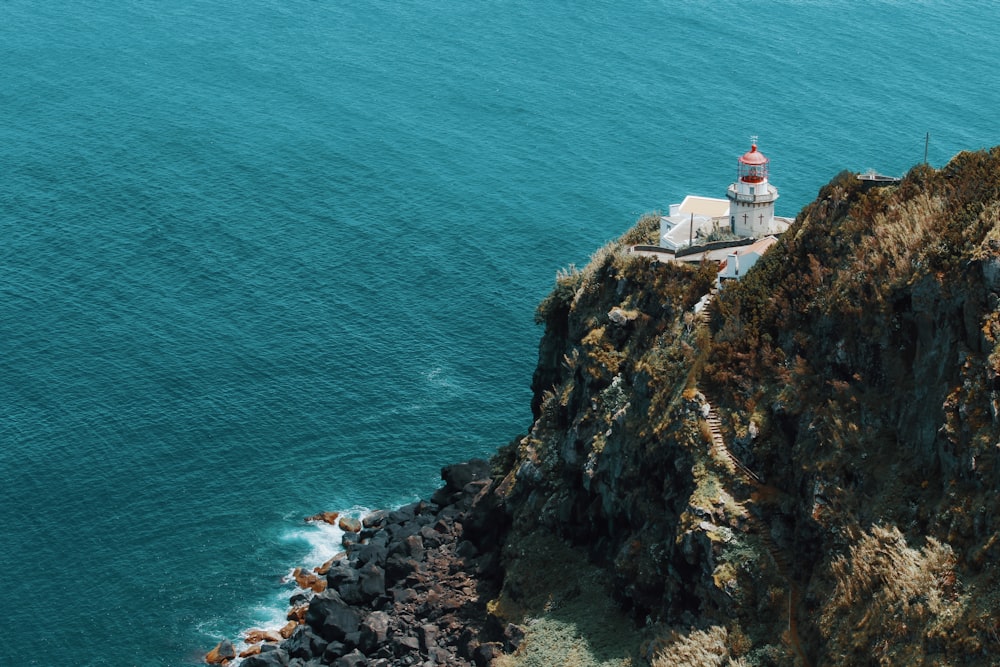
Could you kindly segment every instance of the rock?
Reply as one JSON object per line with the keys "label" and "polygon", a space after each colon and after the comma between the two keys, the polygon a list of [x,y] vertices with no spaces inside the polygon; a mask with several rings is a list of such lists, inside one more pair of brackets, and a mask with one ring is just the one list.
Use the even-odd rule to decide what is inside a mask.
{"label": "rock", "polygon": [[339,516],[339,512],[327,511],[325,512],[321,512],[306,518],[306,522],[322,522],[333,525],[336,525]]}
{"label": "rock", "polygon": [[422,537],[418,534],[414,534],[405,538],[403,542],[405,553],[415,560],[420,561],[424,559],[425,553],[425,549]]}
{"label": "rock", "polygon": [[467,462],[445,466],[441,471],[441,476],[447,487],[453,491],[461,491],[471,482],[478,480],[487,480],[490,476],[490,464],[484,459],[473,459]]}
{"label": "rock", "polygon": [[327,583],[326,579],[321,578],[317,575],[302,568],[295,568],[292,576],[298,586],[304,589],[310,589],[317,593],[321,592],[326,589]]}
{"label": "rock", "polygon": [[362,595],[369,601],[386,593],[386,582],[385,571],[373,563],[369,563],[363,567],[359,571],[360,578],[359,583]]}
{"label": "rock", "polygon": [[278,631],[282,638],[287,639],[291,636],[299,624],[294,621],[290,621]]}
{"label": "rock", "polygon": [[250,646],[246,649],[238,654],[241,659],[260,654],[261,650],[261,646],[257,643]]}
{"label": "rock", "polygon": [[236,652],[231,641],[224,639],[217,644],[205,657],[206,664],[222,664],[237,657]]}
{"label": "rock", "polygon": [[422,650],[426,652],[432,647],[436,646],[436,642],[439,630],[437,626],[432,624],[427,624],[417,627],[417,634],[420,644]]}
{"label": "rock", "polygon": [[454,663],[454,656],[446,650],[438,647],[431,647],[427,652],[430,660],[436,665],[446,665]]}
{"label": "rock", "polygon": [[409,636],[404,636],[396,639],[394,642],[397,657],[401,657],[411,652],[419,652],[420,648],[420,643],[417,637]]}
{"label": "rock", "polygon": [[473,543],[467,540],[462,540],[458,545],[455,551],[456,555],[462,558],[469,559],[475,558],[478,554],[478,550]]}
{"label": "rock", "polygon": [[387,517],[387,513],[381,510],[377,510],[368,514],[363,518],[362,523],[365,528],[370,528],[381,527],[385,522]]}
{"label": "rock", "polygon": [[488,642],[479,645],[473,652],[473,660],[477,667],[488,667],[492,661],[503,654],[502,645],[496,642]]}
{"label": "rock", "polygon": [[506,626],[504,633],[504,648],[506,653],[513,653],[519,648],[523,641],[525,636],[524,630],[521,626],[511,623]]}
{"label": "rock", "polygon": [[348,533],[360,533],[362,526],[361,521],[354,518],[344,516],[346,517],[340,517],[338,524],[340,529]]}
{"label": "rock", "polygon": [[286,616],[286,620],[291,621],[295,621],[298,623],[304,623],[305,615],[308,609],[308,604],[306,604],[291,608]]}
{"label": "rock", "polygon": [[331,664],[338,658],[349,652],[349,648],[345,643],[334,641],[328,643],[321,660],[326,664]]}
{"label": "rock", "polygon": [[360,628],[361,635],[359,644],[359,648],[366,654],[371,654],[378,648],[386,642],[388,637],[390,617],[385,612],[375,611],[368,615],[362,622]]}
{"label": "rock", "polygon": [[328,573],[334,562],[343,557],[343,553],[341,553],[318,566],[312,571],[319,575],[324,576]]}
{"label": "rock", "polygon": [[352,584],[357,583],[360,577],[358,570],[351,564],[342,560],[334,565],[327,574],[327,579],[330,588],[337,589],[346,584]]}
{"label": "rock", "polygon": [[328,641],[344,641],[348,634],[357,632],[360,624],[360,618],[357,612],[346,604],[342,598],[334,591],[328,590],[313,598],[306,614],[306,623],[322,637]]}
{"label": "rock", "polygon": [[322,656],[327,646],[328,642],[315,634],[308,626],[299,626],[283,645],[283,647],[292,658],[301,658],[307,661],[313,657]]}
{"label": "rock", "polygon": [[350,555],[351,560],[360,566],[367,563],[372,562],[383,567],[388,556],[388,549],[383,545],[376,543],[368,543],[370,544],[355,545],[352,547]]}
{"label": "rock", "polygon": [[287,654],[282,650],[265,651],[266,644],[261,650],[260,655],[250,656],[241,663],[241,667],[284,667],[288,665],[289,658]]}
{"label": "rock", "polygon": [[350,653],[339,658],[333,663],[334,667],[366,667],[368,663],[367,659],[359,650],[355,650]]}
{"label": "rock", "polygon": [[245,642],[249,644],[257,644],[263,642],[279,642],[283,639],[279,632],[272,630],[259,630],[256,629],[248,631],[245,637]]}

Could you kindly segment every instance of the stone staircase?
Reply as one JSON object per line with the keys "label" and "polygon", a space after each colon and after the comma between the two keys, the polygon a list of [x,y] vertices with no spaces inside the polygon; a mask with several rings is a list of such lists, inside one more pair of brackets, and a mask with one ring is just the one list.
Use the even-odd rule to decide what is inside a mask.
{"label": "stone staircase", "polygon": [[[775,566],[778,573],[786,582],[788,589],[788,628],[784,638],[804,667],[809,667],[809,662],[798,637],[795,613],[798,606],[799,591],[793,575],[793,563],[785,551],[774,541],[769,524],[752,511],[754,503],[750,499],[737,502],[752,532],[756,533]],[[781,495],[780,491],[763,483],[759,476],[742,462],[728,447],[722,433],[722,424],[715,407],[715,402],[706,396],[706,401],[708,408],[705,420],[710,430],[712,443],[709,454],[724,467],[732,478],[742,480],[763,495]],[[701,299],[701,306],[696,315],[695,326],[710,333],[708,306],[717,294],[715,289]]]}

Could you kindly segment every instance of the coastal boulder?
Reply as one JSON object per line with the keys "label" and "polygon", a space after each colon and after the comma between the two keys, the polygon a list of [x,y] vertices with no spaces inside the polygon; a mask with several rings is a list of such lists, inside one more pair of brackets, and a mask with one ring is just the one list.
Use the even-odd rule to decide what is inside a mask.
{"label": "coastal boulder", "polygon": [[464,463],[454,464],[442,468],[441,476],[449,490],[453,492],[460,492],[471,482],[479,480],[488,480],[490,476],[490,466],[488,461],[476,458]]}
{"label": "coastal boulder", "polygon": [[369,614],[361,624],[360,631],[361,633],[359,647],[365,654],[371,654],[375,651],[387,641],[389,629],[389,615],[381,611],[376,611]]}
{"label": "coastal boulder", "polygon": [[339,658],[333,663],[334,667],[366,667],[368,664],[368,659],[360,652],[355,650],[350,653]]}
{"label": "coastal boulder", "polygon": [[224,639],[217,644],[205,657],[206,664],[222,664],[237,657],[237,654],[231,641]]}
{"label": "coastal boulder", "polygon": [[339,517],[339,512],[326,511],[325,512],[321,512],[306,518],[306,522],[321,522],[333,525],[336,525]]}
{"label": "coastal boulder", "polygon": [[300,658],[304,660],[308,660],[315,656],[322,656],[328,644],[326,640],[318,636],[308,626],[299,626],[289,639],[282,646],[292,658]]}
{"label": "coastal boulder", "polygon": [[359,613],[347,605],[344,601],[335,591],[328,590],[314,597],[309,606],[305,619],[308,626],[327,641],[344,641],[349,634],[357,633],[360,625]]}
{"label": "coastal boulder", "polygon": [[262,650],[258,655],[251,656],[247,658],[241,663],[241,667],[286,667],[289,662],[289,656],[284,650],[278,649],[279,650],[267,651]]}
{"label": "coastal boulder", "polygon": [[362,528],[362,523],[357,519],[350,517],[340,517],[339,520],[338,525],[340,529],[348,533],[359,533]]}
{"label": "coastal boulder", "polygon": [[368,563],[359,570],[360,578],[359,583],[362,596],[367,600],[370,600],[386,594],[386,582],[385,571],[373,563]]}

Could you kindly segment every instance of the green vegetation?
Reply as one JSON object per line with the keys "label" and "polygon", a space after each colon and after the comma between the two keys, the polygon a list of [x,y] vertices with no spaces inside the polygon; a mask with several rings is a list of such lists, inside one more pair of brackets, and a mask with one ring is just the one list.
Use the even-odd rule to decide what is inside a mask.
{"label": "green vegetation", "polygon": [[522,624],[527,630],[520,650],[495,662],[496,667],[549,667],[553,665],[580,667],[637,667],[641,664],[638,651],[645,635],[618,609],[610,594],[607,575],[599,568],[587,562],[585,556],[553,536],[535,533],[507,545],[504,552],[508,579],[512,584],[507,586],[502,596],[491,604],[491,611],[503,621]]}

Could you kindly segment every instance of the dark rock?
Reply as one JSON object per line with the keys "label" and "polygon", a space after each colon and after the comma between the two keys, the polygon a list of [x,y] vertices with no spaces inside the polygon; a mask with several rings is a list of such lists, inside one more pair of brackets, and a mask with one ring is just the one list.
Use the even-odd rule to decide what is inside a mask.
{"label": "dark rock", "polygon": [[397,582],[405,580],[407,577],[417,570],[419,566],[418,562],[402,554],[397,554],[392,556],[387,560],[386,567],[386,576],[389,581]]}
{"label": "dark rock", "polygon": [[334,667],[365,667],[369,664],[367,658],[359,651],[355,650],[339,658],[333,663]]}
{"label": "dark rock", "polygon": [[386,594],[386,581],[385,570],[373,563],[369,563],[363,567],[359,571],[360,578],[359,583],[361,592],[367,602]]}
{"label": "dark rock", "polygon": [[322,655],[322,659],[325,663],[329,664],[338,658],[346,654],[351,650],[349,648],[345,643],[334,641],[329,642]]}
{"label": "dark rock", "polygon": [[445,481],[446,487],[453,491],[461,491],[468,484],[476,480],[489,479],[490,473],[490,467],[488,461],[481,459],[473,459],[465,463],[462,463],[445,466],[441,471],[441,477]]}
{"label": "dark rock", "polygon": [[436,525],[441,522],[435,522],[434,526],[430,525],[426,525],[421,528],[418,536],[420,537],[425,548],[437,548],[443,543],[445,539],[441,532],[436,529]]}
{"label": "dark rock", "polygon": [[380,527],[385,524],[387,517],[387,513],[382,510],[376,510],[364,516],[362,522],[364,528],[373,528]]}
{"label": "dark rock", "polygon": [[440,488],[435,491],[431,498],[431,501],[443,507],[450,505],[461,496],[445,486]]}
{"label": "dark rock", "polygon": [[504,648],[506,653],[513,653],[519,648],[523,641],[525,636],[524,629],[520,626],[509,622],[504,631]]}
{"label": "dark rock", "polygon": [[283,647],[291,657],[296,657],[308,660],[313,657],[317,657],[322,656],[327,646],[328,642],[315,634],[308,626],[299,626],[287,641],[284,642]]}
{"label": "dark rock", "polygon": [[359,581],[354,583],[344,583],[336,589],[343,599],[348,605],[358,606],[363,605],[366,601],[366,597],[362,591]]}
{"label": "dark rock", "polygon": [[247,658],[241,662],[241,667],[286,667],[289,662],[289,656],[284,650],[272,645],[261,645],[261,653]]}
{"label": "dark rock", "polygon": [[435,665],[446,665],[454,662],[454,656],[446,650],[438,647],[431,647],[428,651],[428,657]]}
{"label": "dark rock", "polygon": [[492,661],[503,654],[502,645],[496,642],[488,642],[479,645],[473,652],[473,660],[477,667],[488,667]]}
{"label": "dark rock", "polygon": [[404,636],[393,639],[393,643],[396,648],[396,656],[399,657],[411,652],[419,652],[420,648],[420,643],[417,637],[409,636]]}
{"label": "dark rock", "polygon": [[407,537],[418,533],[422,526],[414,518],[404,523],[394,524],[387,527],[386,531],[389,537],[389,550],[390,554],[403,547],[402,543]]}
{"label": "dark rock", "polygon": [[390,617],[386,613],[379,611],[375,611],[368,615],[362,622],[360,628],[360,635],[359,648],[366,654],[372,654],[378,648],[386,642],[388,637]]}
{"label": "dark rock", "polygon": [[417,635],[422,650],[426,652],[432,647],[436,645],[436,641],[439,631],[437,626],[432,624],[427,624],[417,627]]}
{"label": "dark rock", "polygon": [[418,562],[424,559],[425,553],[424,543],[422,537],[418,534],[414,534],[405,538],[404,543],[405,549],[405,553]]}
{"label": "dark rock", "polygon": [[367,544],[354,546],[350,551],[349,558],[360,566],[367,563],[374,563],[383,567],[388,556],[388,550],[384,545],[376,543],[371,543]]}
{"label": "dark rock", "polygon": [[456,548],[455,553],[458,556],[462,558],[469,559],[475,558],[478,554],[478,550],[474,544],[467,540],[462,540]]}
{"label": "dark rock", "polygon": [[344,641],[346,636],[351,633],[357,632],[360,624],[360,619],[357,611],[348,606],[336,591],[328,590],[312,598],[306,616],[306,623],[316,632],[327,641]]}
{"label": "dark rock", "polygon": [[402,524],[413,520],[415,516],[415,504],[411,504],[400,508],[389,513],[387,519],[387,523],[392,524]]}
{"label": "dark rock", "polygon": [[340,561],[331,567],[326,576],[330,588],[336,589],[345,584],[357,583],[360,577],[357,569],[348,562]]}

